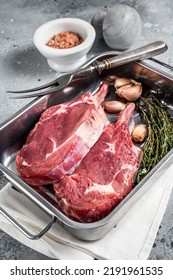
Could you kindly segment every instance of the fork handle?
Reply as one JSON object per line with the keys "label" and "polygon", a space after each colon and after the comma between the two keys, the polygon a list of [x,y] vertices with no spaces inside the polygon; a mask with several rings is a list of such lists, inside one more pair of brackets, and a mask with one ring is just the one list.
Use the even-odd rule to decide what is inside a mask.
{"label": "fork handle", "polygon": [[102,61],[97,61],[95,66],[98,72],[100,73],[104,70],[106,69],[110,69],[127,63],[135,61],[140,60],[146,59],[157,55],[162,53],[166,51],[168,47],[167,46],[163,41],[156,41],[156,42],[149,44],[131,51],[118,55],[114,57],[109,58]]}

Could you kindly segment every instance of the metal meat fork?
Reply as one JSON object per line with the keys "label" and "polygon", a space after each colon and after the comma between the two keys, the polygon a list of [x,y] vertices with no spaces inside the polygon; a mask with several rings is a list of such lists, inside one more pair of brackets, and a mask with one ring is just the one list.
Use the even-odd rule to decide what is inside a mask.
{"label": "metal meat fork", "polygon": [[127,63],[139,60],[147,59],[162,53],[167,50],[167,45],[162,41],[156,41],[156,42],[149,44],[131,51],[100,61],[96,61],[91,65],[85,68],[81,68],[71,73],[68,73],[48,83],[41,86],[26,90],[14,91],[8,91],[8,93],[18,93],[19,95],[10,98],[27,98],[41,96],[55,93],[69,85],[73,81],[79,80],[79,82],[89,77],[94,74],[100,75],[102,71],[106,69],[110,69]]}

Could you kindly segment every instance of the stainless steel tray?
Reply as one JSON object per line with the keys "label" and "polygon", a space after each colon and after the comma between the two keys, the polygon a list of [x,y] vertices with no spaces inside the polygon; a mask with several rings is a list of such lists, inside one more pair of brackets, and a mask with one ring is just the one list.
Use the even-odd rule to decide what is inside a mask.
{"label": "stainless steel tray", "polygon": [[[50,221],[41,232],[35,234],[28,231],[0,206],[0,213],[9,220],[30,239],[38,239],[49,230],[52,225],[56,222],[76,237],[87,241],[100,239],[112,229],[124,215],[134,204],[152,185],[173,162],[173,150],[171,150],[139,184],[135,186],[131,192],[126,197],[112,212],[103,219],[97,222],[89,223],[83,223],[77,222],[67,217],[57,208],[56,201],[53,191],[44,187],[33,188],[22,181],[16,174],[15,161],[16,154],[22,146],[25,141],[27,135],[38,119],[40,115],[45,109],[57,104],[68,101],[85,92],[90,91],[92,95],[98,88],[107,75],[113,75],[129,77],[137,80],[150,89],[154,90],[158,89],[166,94],[162,97],[168,106],[170,115],[173,116],[173,80],[171,76],[150,66],[145,63],[141,63],[133,62],[108,71],[103,72],[101,76],[89,78],[78,85],[78,83],[72,83],[63,90],[53,94],[38,98],[31,102],[0,126],[0,168],[12,185],[40,207],[44,211],[50,216]],[[107,52],[94,57],[84,64],[83,67],[87,66],[97,60],[115,56],[118,52]]]}

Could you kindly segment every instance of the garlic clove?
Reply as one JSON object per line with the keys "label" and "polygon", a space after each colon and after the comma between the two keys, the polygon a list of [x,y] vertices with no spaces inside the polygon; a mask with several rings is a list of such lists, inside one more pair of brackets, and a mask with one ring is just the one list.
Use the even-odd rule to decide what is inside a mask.
{"label": "garlic clove", "polygon": [[125,95],[128,90],[130,88],[134,85],[130,83],[131,84],[127,84],[117,89],[116,92],[119,97],[124,98],[124,93]]}
{"label": "garlic clove", "polygon": [[133,83],[132,82],[132,80],[128,78],[117,78],[114,83],[114,87],[117,89],[125,85]]}
{"label": "garlic clove", "polygon": [[122,98],[124,98],[128,101],[134,101],[138,99],[141,96],[142,92],[142,87],[141,83],[138,82],[132,79],[128,78],[122,78],[120,77],[116,79],[114,83],[114,86],[116,90],[117,95]]}
{"label": "garlic clove", "polygon": [[142,85],[138,83],[139,84],[131,85],[131,84],[123,86],[118,89],[117,90],[116,92],[118,96],[119,96],[126,99],[128,101],[134,101],[136,100],[141,96],[142,92]]}
{"label": "garlic clove", "polygon": [[131,133],[131,136],[134,141],[140,143],[142,143],[145,139],[147,135],[147,128],[145,124],[139,124],[135,126]]}
{"label": "garlic clove", "polygon": [[110,113],[117,113],[123,110],[126,106],[126,104],[122,102],[118,101],[105,101],[104,104],[105,105],[103,105],[107,112],[108,111]]}

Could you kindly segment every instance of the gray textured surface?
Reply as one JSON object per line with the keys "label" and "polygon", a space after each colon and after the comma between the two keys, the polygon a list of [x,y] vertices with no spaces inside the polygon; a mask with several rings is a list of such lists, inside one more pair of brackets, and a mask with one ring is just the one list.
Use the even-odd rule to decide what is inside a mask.
{"label": "gray textured surface", "polygon": [[45,260],[51,259],[50,258],[31,249],[27,247],[15,240],[11,237],[2,231],[0,229],[0,260],[28,260],[32,259],[32,260],[36,259]]}
{"label": "gray textured surface", "polygon": [[[157,57],[168,63],[173,65],[173,19],[172,15],[173,7],[173,0],[152,0],[154,1],[140,0],[119,1],[111,0],[107,1],[91,0],[86,1],[82,0],[70,0],[66,1],[62,0],[30,0],[32,1],[24,0],[0,0],[1,9],[0,10],[0,38],[1,42],[0,55],[0,93],[0,122],[4,121],[31,100],[26,100],[14,101],[9,99],[6,91],[12,89],[29,88],[51,80],[56,77],[56,73],[50,70],[45,60],[34,47],[32,39],[34,32],[40,25],[49,20],[61,17],[78,17],[90,21],[94,13],[100,10],[105,10],[113,4],[118,3],[125,3],[135,8],[141,16],[143,25],[141,37],[133,44],[132,48],[157,40],[164,40],[168,46],[168,51],[164,54]],[[156,237],[149,259],[173,259],[173,228],[172,224],[173,218],[173,194],[172,192],[168,206]],[[7,235],[0,230],[0,259],[48,259],[48,258],[28,248]],[[96,41],[90,54],[98,53],[109,49],[102,41]],[[4,185],[4,178],[0,178],[0,186]]]}

